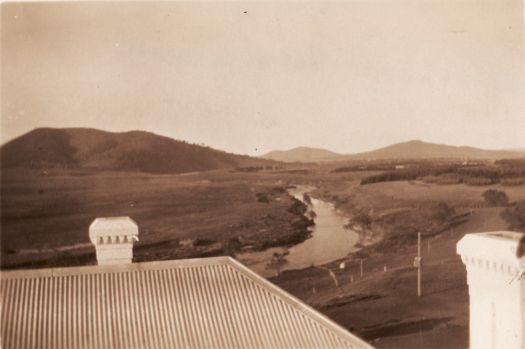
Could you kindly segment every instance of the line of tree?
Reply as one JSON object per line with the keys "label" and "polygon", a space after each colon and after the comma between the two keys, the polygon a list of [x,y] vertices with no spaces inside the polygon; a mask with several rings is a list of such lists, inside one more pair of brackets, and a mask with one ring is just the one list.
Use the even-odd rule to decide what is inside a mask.
{"label": "line of tree", "polygon": [[363,178],[361,182],[362,185],[381,182],[415,180],[427,176],[441,176],[446,175],[450,177],[456,177],[459,183],[464,183],[474,185],[483,185],[499,183],[506,179],[517,178],[521,178],[525,177],[525,165],[519,166],[514,165],[489,165],[467,166],[456,165],[452,166],[449,165],[445,166],[436,165],[420,166],[384,172],[379,174]]}

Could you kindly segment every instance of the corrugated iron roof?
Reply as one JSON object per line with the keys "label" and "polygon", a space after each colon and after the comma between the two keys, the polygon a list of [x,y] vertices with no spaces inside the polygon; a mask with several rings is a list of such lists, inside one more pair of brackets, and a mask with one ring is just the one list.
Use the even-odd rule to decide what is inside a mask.
{"label": "corrugated iron roof", "polygon": [[372,348],[368,344],[316,311],[229,257],[139,263],[105,266],[94,266],[1,272],[1,332],[3,348]]}

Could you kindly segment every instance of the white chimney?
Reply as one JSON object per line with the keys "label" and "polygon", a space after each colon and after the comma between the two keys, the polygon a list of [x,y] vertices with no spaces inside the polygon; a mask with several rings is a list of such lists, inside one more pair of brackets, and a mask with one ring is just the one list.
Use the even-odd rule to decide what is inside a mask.
{"label": "white chimney", "polygon": [[525,348],[525,280],[523,276],[525,262],[523,240],[524,234],[515,232],[504,231],[487,233],[467,234],[457,243],[457,251],[466,267],[470,301],[470,349],[492,348],[519,349]]}
{"label": "white chimney", "polygon": [[89,228],[89,235],[91,242],[95,245],[96,251],[97,261],[99,265],[110,264],[131,263],[133,256],[133,242],[138,240],[138,226],[130,217],[108,217],[106,218],[96,218],[91,224]]}

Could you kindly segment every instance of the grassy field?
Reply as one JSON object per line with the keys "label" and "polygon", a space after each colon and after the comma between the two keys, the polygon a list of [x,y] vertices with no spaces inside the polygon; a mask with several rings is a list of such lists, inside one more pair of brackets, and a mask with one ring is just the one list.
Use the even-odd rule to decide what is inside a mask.
{"label": "grassy field", "polygon": [[289,196],[279,181],[271,176],[264,181],[260,174],[235,173],[217,171],[199,174],[179,175],[153,175],[130,173],[111,173],[93,174],[79,173],[46,175],[31,173],[6,173],[2,179],[2,266],[7,267],[66,265],[94,263],[94,250],[88,240],[88,228],[93,218],[111,216],[131,216],[140,227],[140,241],[135,250],[136,261],[180,258],[208,255],[229,254],[243,247],[258,249],[270,246],[297,243],[307,238],[306,226],[310,223],[302,216],[300,205]]}

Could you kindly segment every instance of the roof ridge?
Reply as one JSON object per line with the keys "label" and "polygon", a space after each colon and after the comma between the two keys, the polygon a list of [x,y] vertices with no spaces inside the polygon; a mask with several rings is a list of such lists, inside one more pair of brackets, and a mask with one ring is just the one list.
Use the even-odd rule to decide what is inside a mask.
{"label": "roof ridge", "polygon": [[65,267],[58,267],[34,269],[0,270],[0,279],[34,278],[41,277],[65,276],[72,275],[97,274],[137,271],[156,269],[166,269],[176,267],[195,267],[227,263],[229,257],[221,256],[216,257],[197,258],[185,259],[179,259],[159,261],[153,261],[133,263],[127,263],[108,265],[96,265]]}

